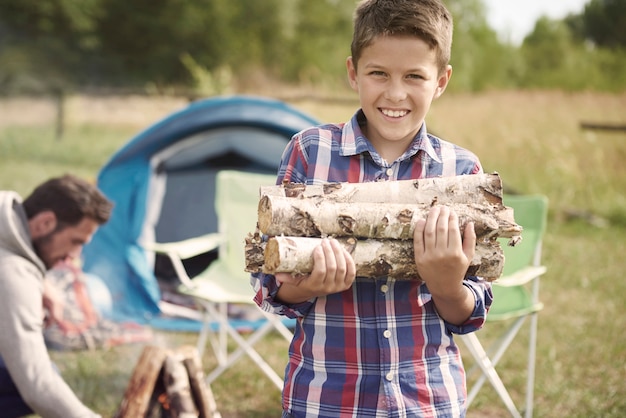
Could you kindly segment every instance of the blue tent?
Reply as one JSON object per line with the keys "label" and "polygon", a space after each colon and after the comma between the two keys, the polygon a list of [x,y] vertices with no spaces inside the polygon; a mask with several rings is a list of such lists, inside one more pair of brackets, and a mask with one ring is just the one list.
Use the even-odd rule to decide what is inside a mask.
{"label": "blue tent", "polygon": [[[83,252],[85,273],[105,285],[110,298],[104,314],[114,320],[132,320],[163,328],[180,329],[197,329],[198,323],[194,321],[163,319],[159,306],[163,294],[155,273],[160,261],[142,248],[141,242],[150,241],[164,242],[180,240],[216,231],[217,225],[213,204],[215,175],[220,169],[235,169],[276,174],[284,146],[293,134],[318,122],[314,119],[280,101],[265,98],[242,96],[212,98],[191,103],[188,107],[169,116],[140,133],[114,154],[98,174],[98,186],[115,205],[110,221],[100,228]],[[209,255],[196,261],[199,269],[205,268],[216,255]]]}

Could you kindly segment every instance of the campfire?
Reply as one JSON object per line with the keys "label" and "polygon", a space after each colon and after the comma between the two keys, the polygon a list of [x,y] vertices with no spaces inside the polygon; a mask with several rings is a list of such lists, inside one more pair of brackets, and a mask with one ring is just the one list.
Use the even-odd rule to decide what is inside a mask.
{"label": "campfire", "polygon": [[200,357],[194,347],[184,346],[176,350],[171,350],[153,346],[146,346],[134,370],[119,409],[115,418],[220,418],[211,389],[205,382]]}

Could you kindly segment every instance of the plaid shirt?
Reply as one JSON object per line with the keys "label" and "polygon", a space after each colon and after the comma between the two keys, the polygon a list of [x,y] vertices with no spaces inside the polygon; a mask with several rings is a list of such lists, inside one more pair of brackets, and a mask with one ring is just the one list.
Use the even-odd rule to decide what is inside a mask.
{"label": "plaid shirt", "polygon": [[[283,305],[273,300],[279,288],[273,275],[252,275],[256,303],[267,311],[298,318],[294,338],[290,346],[283,395],[283,409],[295,417],[457,417],[465,415],[466,396],[465,375],[459,350],[452,337],[452,333],[470,333],[482,326],[492,299],[491,286],[477,277],[469,277],[464,283],[474,293],[476,302],[472,316],[462,325],[457,327],[439,318],[427,287],[418,280],[393,280],[382,277],[375,279],[357,278],[353,286],[347,291],[313,299],[297,305]],[[366,123],[363,113],[359,110],[349,123],[310,128],[295,135],[284,152],[278,176],[278,185],[284,179],[297,183],[316,184],[326,182],[368,182],[386,179],[393,180],[474,174],[482,171],[478,158],[469,151],[428,134],[424,124],[410,147],[402,156],[390,164],[383,160],[364,136],[358,124]]]}

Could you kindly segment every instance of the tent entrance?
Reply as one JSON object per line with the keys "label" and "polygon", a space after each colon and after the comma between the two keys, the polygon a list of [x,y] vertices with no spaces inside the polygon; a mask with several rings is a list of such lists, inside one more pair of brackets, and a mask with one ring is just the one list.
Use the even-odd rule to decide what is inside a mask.
{"label": "tent entrance", "polygon": [[[152,172],[146,221],[143,232],[144,236],[153,236],[156,242],[167,242],[184,240],[217,231],[217,218],[213,204],[215,196],[215,178],[218,170],[229,169],[275,174],[277,164],[275,155],[281,155],[286,143],[284,134],[255,127],[239,126],[227,126],[207,131],[201,132],[183,139],[154,155],[151,160]],[[169,258],[157,255],[153,260],[154,271],[162,291],[170,291],[172,286],[176,285],[175,274]],[[217,256],[216,250],[185,260],[185,266],[191,278],[208,267]]]}

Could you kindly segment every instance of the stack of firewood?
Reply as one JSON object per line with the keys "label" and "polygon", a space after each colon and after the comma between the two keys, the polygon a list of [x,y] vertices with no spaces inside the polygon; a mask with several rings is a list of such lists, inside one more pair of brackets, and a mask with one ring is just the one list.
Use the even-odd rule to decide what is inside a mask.
{"label": "stack of firewood", "polygon": [[154,346],[146,346],[134,370],[120,406],[114,418],[220,418],[212,392],[209,386],[205,384],[200,358],[197,351],[194,347],[184,346],[176,350],[171,350]]}
{"label": "stack of firewood", "polygon": [[466,275],[477,275],[491,281],[497,279],[502,273],[504,257],[498,238],[509,238],[508,245],[515,245],[521,238],[522,228],[515,222],[512,208],[503,205],[502,181],[497,173],[462,176],[364,183],[329,183],[321,185],[288,184],[261,187],[258,211],[258,229],[246,238],[246,271],[274,274],[278,272],[309,273],[312,269],[312,252],[323,237],[335,237],[352,253],[357,269],[357,276],[366,277],[388,276],[398,279],[419,279],[413,255],[413,232],[417,219],[425,218],[432,205],[446,205],[454,209],[459,216],[462,231],[468,221],[473,221],[477,239],[475,256]]}

